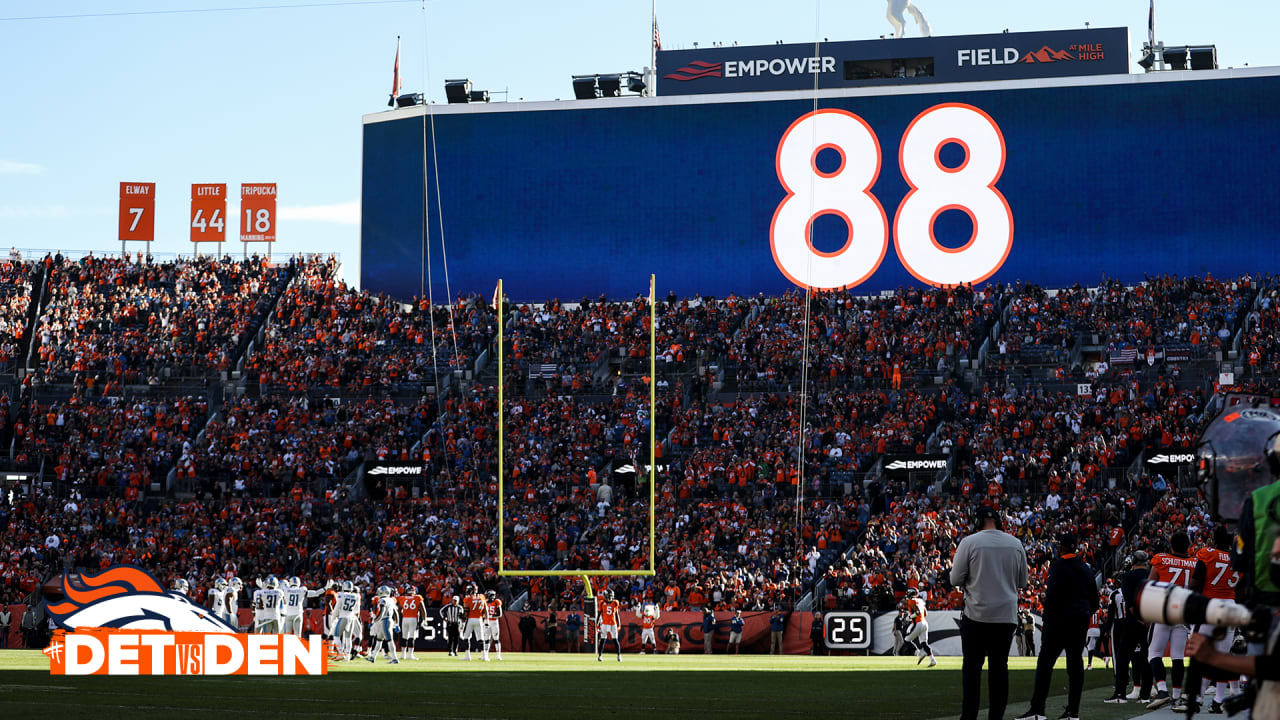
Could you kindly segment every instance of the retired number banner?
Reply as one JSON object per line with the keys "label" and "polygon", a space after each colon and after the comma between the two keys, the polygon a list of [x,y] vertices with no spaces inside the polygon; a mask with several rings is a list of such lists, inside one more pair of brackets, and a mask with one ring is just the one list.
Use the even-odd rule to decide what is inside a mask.
{"label": "retired number banner", "polygon": [[240,237],[241,242],[274,242],[276,238],[276,211],[277,185],[273,183],[241,184]]}

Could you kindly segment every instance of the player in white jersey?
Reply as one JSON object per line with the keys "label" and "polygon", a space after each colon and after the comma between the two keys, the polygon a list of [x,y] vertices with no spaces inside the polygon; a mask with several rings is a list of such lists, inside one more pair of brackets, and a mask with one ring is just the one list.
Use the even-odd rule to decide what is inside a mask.
{"label": "player in white jersey", "polygon": [[256,633],[275,634],[281,632],[281,608],[283,601],[283,595],[278,578],[273,575],[267,578],[263,584],[264,588],[254,593],[254,601],[255,612],[259,613]]}
{"label": "player in white jersey", "polygon": [[390,655],[390,664],[398,664],[397,651],[394,637],[397,630],[399,613],[396,600],[392,595],[391,588],[385,585],[378,588],[373,607],[373,615],[370,632],[371,638],[371,645],[370,650],[366,658],[370,663],[374,663],[379,651],[384,645]]}
{"label": "player in white jersey", "polygon": [[225,612],[228,623],[239,630],[239,603],[240,595],[243,590],[243,581],[238,577],[234,577],[228,580],[226,598],[226,607]]}
{"label": "player in white jersey", "polygon": [[359,623],[360,599],[352,581],[346,581],[342,584],[342,588],[335,596],[335,603],[334,614],[335,618],[333,632],[340,656],[344,659],[351,657],[352,645],[356,627]]}
{"label": "player in white jersey", "polygon": [[184,596],[189,595],[190,587],[188,581],[182,578],[176,578],[171,585],[171,591],[178,593]]}
{"label": "player in white jersey", "polygon": [[282,626],[281,633],[301,635],[303,627],[303,617],[305,610],[306,600],[323,594],[324,590],[308,590],[303,584],[298,576],[288,578],[282,591]]}
{"label": "player in white jersey", "polygon": [[214,614],[218,618],[229,622],[230,615],[227,610],[227,605],[228,583],[224,578],[219,577],[215,579],[213,586],[207,591],[207,601],[208,607]]}

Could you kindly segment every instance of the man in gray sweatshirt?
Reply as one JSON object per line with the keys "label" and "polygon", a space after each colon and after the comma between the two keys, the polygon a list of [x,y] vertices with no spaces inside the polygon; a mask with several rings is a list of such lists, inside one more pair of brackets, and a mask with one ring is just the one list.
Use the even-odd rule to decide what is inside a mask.
{"label": "man in gray sweatshirt", "polygon": [[960,631],[963,655],[961,720],[977,720],[981,694],[981,672],[984,661],[988,663],[988,687],[990,698],[989,720],[1003,720],[1008,698],[1008,658],[1018,614],[1018,590],[1028,585],[1027,553],[1020,541],[1000,529],[1000,515],[994,508],[983,506],[977,510],[978,531],[964,538],[956,548],[949,580],[954,586],[963,590],[964,597]]}

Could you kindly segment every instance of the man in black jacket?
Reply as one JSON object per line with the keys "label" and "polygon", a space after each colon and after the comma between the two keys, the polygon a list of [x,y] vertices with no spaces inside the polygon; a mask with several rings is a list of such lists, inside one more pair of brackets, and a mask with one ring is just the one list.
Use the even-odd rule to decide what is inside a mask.
{"label": "man in black jacket", "polygon": [[1060,718],[1078,720],[1084,676],[1082,653],[1086,643],[1089,618],[1099,606],[1098,591],[1093,571],[1076,553],[1077,541],[1074,535],[1064,534],[1058,540],[1058,558],[1050,567],[1043,604],[1043,623],[1040,652],[1037,663],[1034,690],[1029,711],[1020,716],[1018,720],[1047,720],[1044,714],[1054,665],[1058,657],[1065,651],[1069,684],[1067,709]]}

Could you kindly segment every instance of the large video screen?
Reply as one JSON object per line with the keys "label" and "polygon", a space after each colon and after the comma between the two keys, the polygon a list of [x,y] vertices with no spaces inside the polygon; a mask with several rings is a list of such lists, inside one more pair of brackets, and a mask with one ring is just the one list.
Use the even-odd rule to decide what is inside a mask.
{"label": "large video screen", "polygon": [[432,125],[415,116],[364,125],[362,287],[409,300],[431,283],[436,301],[467,292],[491,293],[499,276],[514,300],[627,298],[646,291],[649,273],[656,273],[660,295],[776,294],[799,286],[873,293],[902,285],[1024,281],[1051,287],[1096,283],[1105,276],[1133,283],[1159,273],[1232,275],[1280,270],[1275,195],[1280,169],[1271,109],[1280,105],[1280,78],[1261,72],[1234,78],[1226,71],[1108,80],[1100,84],[871,95],[776,100],[692,98],[609,107],[585,101],[535,109],[437,114]]}

